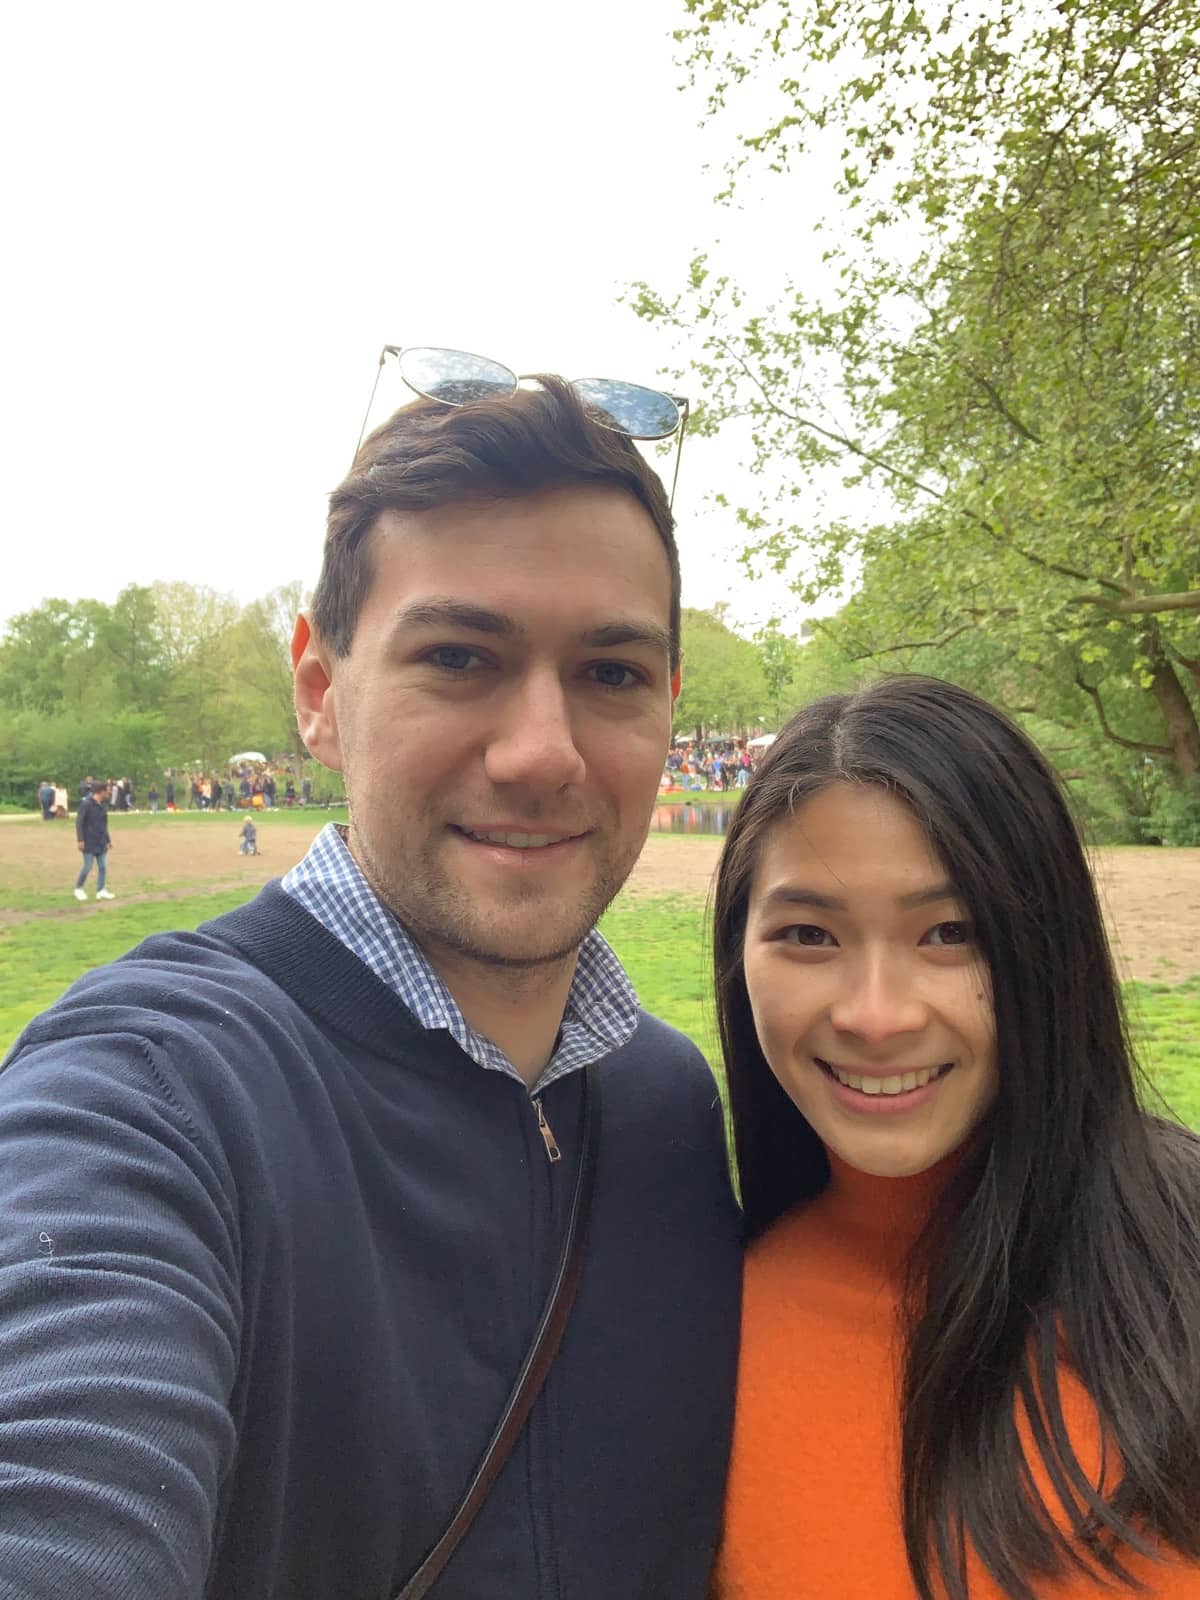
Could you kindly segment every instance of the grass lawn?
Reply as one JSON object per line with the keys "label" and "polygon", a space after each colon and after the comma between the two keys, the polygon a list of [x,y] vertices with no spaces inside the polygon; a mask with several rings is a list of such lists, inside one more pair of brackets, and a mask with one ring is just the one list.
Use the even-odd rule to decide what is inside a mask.
{"label": "grass lawn", "polygon": [[[118,886],[158,897],[77,908],[60,878],[21,870],[27,852],[14,851],[0,896],[4,909],[28,915],[0,928],[0,1052],[6,1049],[26,1022],[49,1004],[84,970],[119,956],[152,932],[192,927],[247,900],[258,884],[198,880],[188,876],[194,850],[180,833],[180,847],[156,858],[169,865],[155,877],[136,877],[133,871],[134,839],[127,836],[110,861],[110,872],[124,872]],[[629,970],[645,1007],[690,1035],[714,1064],[718,1055],[711,999],[704,899],[693,893],[657,892],[623,896],[604,918],[603,930]],[[1178,984],[1134,982],[1125,987],[1140,1052],[1159,1093],[1178,1117],[1200,1130],[1200,975]],[[297,858],[296,813],[257,816],[268,857],[265,872],[279,872]],[[240,869],[236,853],[237,815],[192,820],[202,844],[206,835],[221,841],[222,857]],[[121,832],[153,828],[172,830],[176,821],[136,816],[119,819]],[[320,811],[304,816],[305,836],[315,832],[331,813]],[[660,841],[662,847],[686,852],[696,843],[683,837]],[[68,840],[64,859],[73,870]],[[276,850],[270,836],[281,829]]]}

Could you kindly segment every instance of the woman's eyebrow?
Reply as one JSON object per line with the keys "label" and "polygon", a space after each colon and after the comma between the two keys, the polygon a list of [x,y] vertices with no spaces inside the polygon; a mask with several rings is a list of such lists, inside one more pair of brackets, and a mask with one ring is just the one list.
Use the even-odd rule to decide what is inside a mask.
{"label": "woman's eyebrow", "polygon": [[[767,908],[779,905],[807,905],[821,909],[842,911],[847,909],[846,902],[840,898],[803,886],[779,885],[769,890],[761,897],[760,904]],[[895,904],[904,910],[960,898],[955,887],[950,882],[943,882],[896,897]]]}
{"label": "woman's eyebrow", "polygon": [[907,909],[948,900],[957,900],[961,898],[955,886],[948,881],[898,897],[896,902],[898,906]]}

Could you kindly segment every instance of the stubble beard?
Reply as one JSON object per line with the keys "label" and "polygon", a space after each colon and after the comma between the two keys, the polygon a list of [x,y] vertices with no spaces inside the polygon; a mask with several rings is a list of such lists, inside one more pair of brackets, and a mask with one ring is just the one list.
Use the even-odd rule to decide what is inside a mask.
{"label": "stubble beard", "polygon": [[[524,972],[539,968],[557,968],[571,958],[623,886],[640,852],[640,844],[625,861],[609,853],[599,859],[591,882],[582,890],[578,907],[573,910],[538,886],[514,884],[499,909],[500,916],[489,922],[488,907],[476,900],[426,855],[386,860],[351,822],[351,847],[377,897],[426,951],[440,949],[488,968]],[[525,911],[517,926],[508,925],[511,910]],[[423,820],[421,827],[437,827]]]}

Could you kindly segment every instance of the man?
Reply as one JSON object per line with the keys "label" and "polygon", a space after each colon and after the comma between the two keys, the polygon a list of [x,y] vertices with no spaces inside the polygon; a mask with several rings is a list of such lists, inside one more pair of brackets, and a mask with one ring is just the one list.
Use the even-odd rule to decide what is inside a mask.
{"label": "man", "polygon": [[54,820],[55,810],[55,789],[48,778],[44,778],[39,786],[37,793],[43,820]]}
{"label": "man", "polygon": [[332,499],[322,579],[292,642],[299,728],[311,753],[345,776],[350,827],[325,827],[304,860],[250,904],[190,935],[161,936],[87,978],[25,1032],[0,1080],[0,1584],[5,1600],[382,1600],[396,1594],[441,1535],[484,1453],[548,1299],[579,1165],[585,1065],[602,1063],[598,1174],[581,1282],[562,1344],[531,1414],[471,1529],[430,1592],[434,1600],[702,1600],[715,1543],[728,1447],[738,1314],[739,1244],[715,1085],[694,1047],[643,1012],[594,924],[642,850],[670,733],[679,639],[678,563],[663,488],[625,437],[595,426],[565,384],[454,409],[420,401],[375,432]]}
{"label": "man", "polygon": [[97,899],[109,900],[116,898],[106,887],[107,854],[111,847],[111,837],[109,832],[107,804],[111,791],[108,779],[92,784],[89,791],[81,800],[76,816],[77,847],[82,854],[83,860],[74,888],[74,897],[80,901],[88,900],[85,885],[93,864],[97,867]]}

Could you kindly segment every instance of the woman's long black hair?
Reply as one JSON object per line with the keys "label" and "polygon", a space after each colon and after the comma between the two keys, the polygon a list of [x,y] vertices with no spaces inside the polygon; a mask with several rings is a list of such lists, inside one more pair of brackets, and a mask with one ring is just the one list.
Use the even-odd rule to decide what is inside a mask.
{"label": "woman's long black hair", "polygon": [[[964,1546],[968,1540],[1006,1596],[1034,1600],[1037,1579],[1082,1568],[1121,1584],[1129,1579],[1120,1553],[1158,1543],[1200,1560],[1200,1139],[1139,1108],[1139,1084],[1096,894],[1078,834],[1054,776],[1031,742],[994,708],[960,688],[929,678],[899,677],[812,704],[786,725],[748,786],[726,841],[716,884],[714,946],[718,1017],[728,1077],[747,1231],[751,1237],[829,1181],[824,1147],[770,1071],[755,1033],[742,965],[747,908],[766,832],[819,791],[838,781],[880,785],[912,807],[975,923],[994,995],[999,1081],[997,1100],[914,1253],[901,1397],[903,1523],[910,1569],[921,1600],[967,1597]],[[1091,1395],[1102,1426],[1109,1472],[1101,1492],[1089,1481],[1065,1429],[1058,1372],[1064,1356]],[[1023,1411],[1056,1498],[1043,1505],[1026,1462],[1016,1419]]]}

